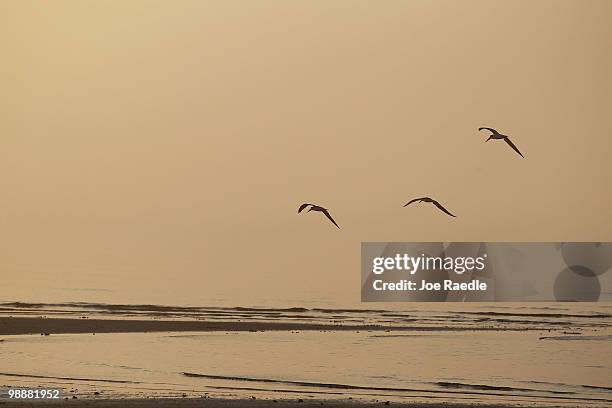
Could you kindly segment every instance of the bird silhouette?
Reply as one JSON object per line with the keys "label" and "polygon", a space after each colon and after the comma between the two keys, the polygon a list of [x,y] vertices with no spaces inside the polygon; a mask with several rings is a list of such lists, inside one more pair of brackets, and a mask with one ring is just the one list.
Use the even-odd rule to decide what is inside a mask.
{"label": "bird silhouette", "polygon": [[317,205],[308,203],[303,203],[299,208],[297,213],[301,213],[305,208],[310,207],[307,212],[313,211],[317,211],[323,213],[336,227],[340,229],[339,225],[337,224],[330,214],[328,209],[325,208]]}
{"label": "bird silhouette", "polygon": [[524,158],[523,154],[521,153],[514,143],[510,140],[508,136],[500,133],[496,130],[492,128],[486,127],[481,127],[477,130],[481,131],[482,130],[488,130],[492,132],[492,133],[489,137],[485,142],[486,142],[493,139],[496,140],[503,140],[515,151],[522,157]]}
{"label": "bird silhouette", "polygon": [[437,207],[439,209],[445,213],[453,217],[457,217],[455,215],[450,212],[445,208],[436,200],[433,199],[429,197],[423,197],[419,198],[416,198],[411,200],[402,207],[405,207],[415,202],[422,202],[431,203]]}

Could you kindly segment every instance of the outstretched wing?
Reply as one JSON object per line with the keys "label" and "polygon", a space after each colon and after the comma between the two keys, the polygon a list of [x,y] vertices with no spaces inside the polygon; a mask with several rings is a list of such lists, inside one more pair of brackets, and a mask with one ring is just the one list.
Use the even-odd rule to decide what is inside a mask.
{"label": "outstretched wing", "polygon": [[309,203],[305,203],[303,204],[299,207],[298,212],[299,213],[305,209],[307,207],[312,205],[314,205]]}
{"label": "outstretched wing", "polygon": [[340,229],[339,225],[337,224],[331,216],[328,210],[324,210],[322,211],[325,215],[334,225]]}
{"label": "outstretched wing", "polygon": [[492,132],[494,134],[498,134],[499,132],[492,128],[486,127],[482,127],[478,128],[479,131],[484,130],[488,130]]}
{"label": "outstretched wing", "polygon": [[413,199],[406,203],[403,207],[405,207],[415,202],[417,202],[423,200],[423,197],[419,198],[417,198]]}
{"label": "outstretched wing", "polygon": [[505,139],[504,137],[505,142],[514,150],[522,157],[524,158],[523,154],[519,151],[519,150],[514,144],[507,136]]}
{"label": "outstretched wing", "polygon": [[437,201],[433,200],[432,203],[442,211],[447,214],[453,217],[457,217],[455,215],[451,213],[445,208]]}

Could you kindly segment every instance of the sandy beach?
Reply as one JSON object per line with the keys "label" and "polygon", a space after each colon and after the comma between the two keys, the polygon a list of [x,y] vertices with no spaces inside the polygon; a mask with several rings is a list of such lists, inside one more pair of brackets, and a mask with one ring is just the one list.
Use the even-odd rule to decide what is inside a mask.
{"label": "sandy beach", "polygon": [[68,407],[101,408],[195,408],[205,407],[216,408],[261,408],[265,407],[282,408],[307,408],[320,407],[343,408],[382,407],[389,406],[405,408],[433,408],[442,407],[465,408],[493,408],[516,407],[516,405],[484,404],[426,403],[397,402],[377,401],[371,402],[348,399],[340,400],[315,400],[293,399],[289,400],[283,399],[278,400],[274,399],[259,400],[247,399],[219,399],[167,398],[165,399],[141,399],[91,400],[72,400],[24,402],[0,400],[0,406],[7,408],[16,407]]}
{"label": "sandy beach", "polygon": [[[422,306],[409,311],[357,309],[206,307],[98,304],[89,303],[45,304],[4,303],[0,315],[0,387],[57,387],[64,391],[61,400],[21,402],[0,398],[0,406],[169,407],[216,407],[385,406],[385,401],[394,406],[428,407],[443,406],[469,407],[536,406],[608,406],[610,388],[601,359],[610,347],[609,312],[607,306],[553,305],[490,307],[468,305],[451,310],[437,310]],[[548,351],[557,351],[554,367],[568,367],[564,370],[553,370]],[[473,368],[468,371],[462,362],[469,358]]]}
{"label": "sandy beach", "polygon": [[[0,317],[0,335],[46,334],[75,333],[132,333],[155,332],[205,332],[209,331],[232,332],[283,331],[390,331],[440,331],[439,327],[417,326],[389,326],[358,324],[322,324],[271,322],[222,322],[167,320],[133,320],[74,318],[15,317]],[[485,326],[481,327],[445,327],[444,330],[453,331],[525,330],[525,328],[515,329],[490,327]]]}

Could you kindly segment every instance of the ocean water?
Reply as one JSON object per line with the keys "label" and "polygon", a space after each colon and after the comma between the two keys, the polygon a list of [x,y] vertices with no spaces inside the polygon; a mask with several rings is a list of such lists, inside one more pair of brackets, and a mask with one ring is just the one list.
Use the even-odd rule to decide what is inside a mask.
{"label": "ocean water", "polygon": [[51,304],[2,303],[0,316],[99,317],[118,319],[194,319],[212,321],[263,321],[347,325],[376,324],[384,330],[225,332],[164,332],[158,333],[35,335],[3,336],[0,345],[0,386],[60,386],[66,394],[86,398],[162,397],[169,396],[242,398],[349,398],[371,400],[418,401],[503,402],[541,406],[612,406],[612,305],[604,303],[592,304],[404,304],[378,305],[374,308],[346,308],[340,309],[307,307],[273,308],[136,306],[81,303]]}

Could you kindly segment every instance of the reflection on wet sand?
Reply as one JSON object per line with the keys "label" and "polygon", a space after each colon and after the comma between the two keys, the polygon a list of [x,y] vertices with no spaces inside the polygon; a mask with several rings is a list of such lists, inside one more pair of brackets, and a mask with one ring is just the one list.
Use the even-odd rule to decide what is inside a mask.
{"label": "reflection on wet sand", "polygon": [[[610,366],[612,323],[607,305],[541,305],[525,306],[483,305],[457,306],[454,310],[436,309],[428,305],[411,304],[409,310],[389,308],[381,310],[365,309],[175,307],[150,305],[62,304],[33,304],[3,303],[0,315],[0,332],[2,336],[0,385],[23,386],[59,386],[79,401],[129,399],[130,403],[138,404],[138,398],[163,398],[166,404],[191,404],[187,400],[204,398],[217,401],[238,400],[250,405],[256,400],[277,401],[294,404],[297,400],[335,403],[380,402],[428,404],[435,402],[503,405],[526,404],[533,406],[606,406],[610,404]],[[42,329],[49,331],[50,336],[39,336]]]}

